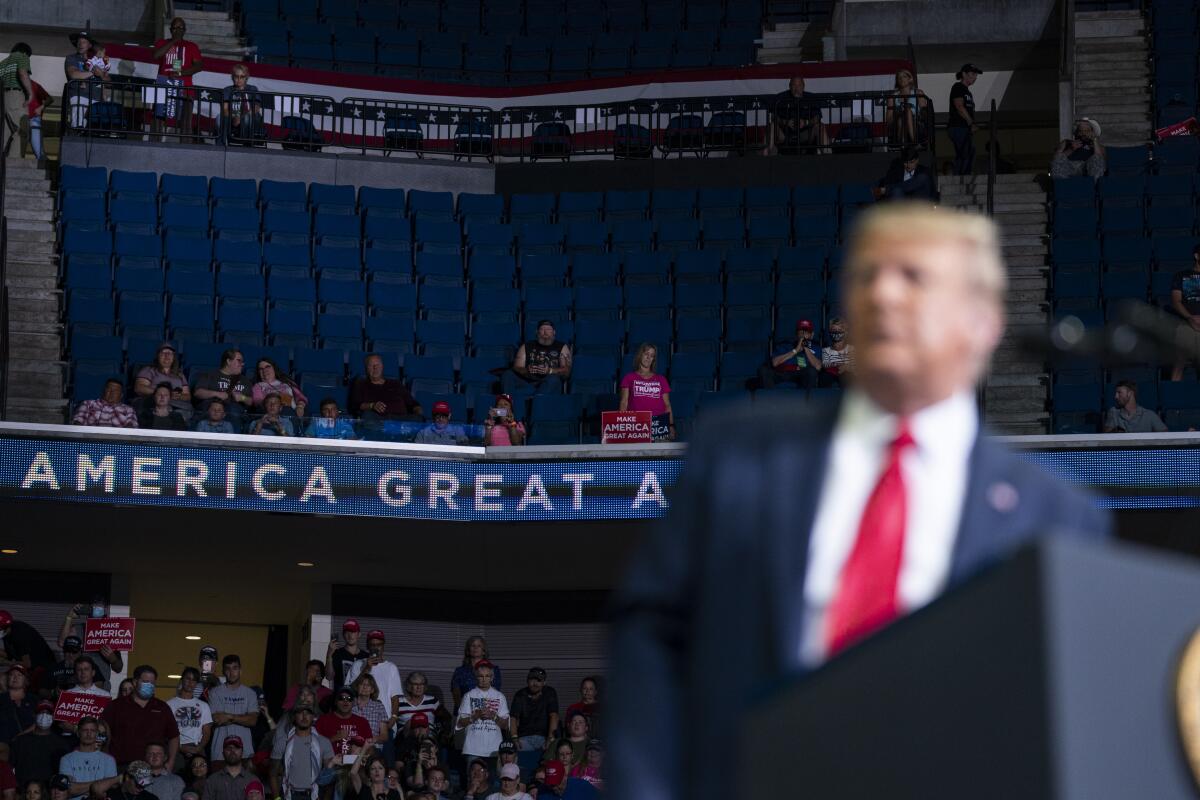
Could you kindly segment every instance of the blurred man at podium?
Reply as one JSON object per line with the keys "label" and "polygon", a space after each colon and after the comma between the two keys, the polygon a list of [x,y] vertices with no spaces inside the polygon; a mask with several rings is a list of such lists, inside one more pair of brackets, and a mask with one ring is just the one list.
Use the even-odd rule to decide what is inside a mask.
{"label": "blurred man at podium", "polygon": [[809,670],[1040,535],[1104,536],[1112,523],[1087,495],[1012,454],[982,431],[973,391],[1003,333],[1006,278],[996,227],[986,218],[913,202],[878,207],[863,215],[848,246],[842,286],[857,357],[854,383],[835,408],[765,402],[723,414],[716,427],[700,426],[669,516],[638,555],[614,601],[609,746],[613,796],[628,800],[724,800],[737,794],[730,756],[737,753],[740,715],[755,693],[798,671]]}

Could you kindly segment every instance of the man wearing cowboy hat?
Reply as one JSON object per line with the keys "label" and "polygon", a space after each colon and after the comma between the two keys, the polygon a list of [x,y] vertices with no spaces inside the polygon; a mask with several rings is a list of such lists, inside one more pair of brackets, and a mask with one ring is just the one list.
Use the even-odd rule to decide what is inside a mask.
{"label": "man wearing cowboy hat", "polygon": [[1097,121],[1084,117],[1075,121],[1073,137],[1062,141],[1053,156],[1050,170],[1052,178],[1061,178],[1086,175],[1095,179],[1103,176],[1106,171],[1106,157],[1105,148],[1100,144],[1101,126]]}
{"label": "man wearing cowboy hat", "polygon": [[69,38],[76,51],[66,56],[64,60],[64,70],[68,81],[86,81],[90,84],[85,86],[77,84],[73,87],[68,83],[66,106],[70,126],[77,128],[85,127],[87,120],[87,107],[101,98],[99,86],[89,85],[111,81],[109,73],[99,66],[89,66],[90,52],[95,42],[91,33],[85,30],[70,33]]}

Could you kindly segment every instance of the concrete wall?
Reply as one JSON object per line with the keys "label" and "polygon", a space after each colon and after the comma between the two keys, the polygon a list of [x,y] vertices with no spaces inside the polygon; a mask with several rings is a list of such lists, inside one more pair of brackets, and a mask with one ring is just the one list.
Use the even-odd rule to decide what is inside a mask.
{"label": "concrete wall", "polygon": [[76,166],[102,166],[113,169],[235,178],[265,179],[455,192],[492,193],[495,189],[495,170],[491,165],[440,160],[317,153],[294,153],[286,151],[156,143],[69,137],[63,140],[61,163]]}
{"label": "concrete wall", "polygon": [[0,25],[42,26],[69,29],[80,29],[90,21],[92,30],[119,31],[148,31],[152,29],[153,0],[3,0],[0,4]]}
{"label": "concrete wall", "polygon": [[1060,0],[996,0],[955,3],[944,0],[843,0],[841,29],[834,32],[844,35],[849,46],[866,46],[902,43],[910,36],[916,45],[951,44],[974,42],[1027,42],[1057,36]]}

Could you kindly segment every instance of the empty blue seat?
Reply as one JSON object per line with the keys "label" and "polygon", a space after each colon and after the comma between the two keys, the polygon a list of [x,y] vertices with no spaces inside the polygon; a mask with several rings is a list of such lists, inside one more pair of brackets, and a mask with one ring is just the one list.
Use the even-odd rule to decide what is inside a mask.
{"label": "empty blue seat", "polygon": [[1147,212],[1147,225],[1152,235],[1163,234],[1190,236],[1194,228],[1194,213],[1192,207],[1188,205],[1152,205]]}
{"label": "empty blue seat", "polygon": [[571,275],[571,283],[577,287],[599,287],[610,286],[616,283],[620,270],[617,253],[580,253],[572,256]]}
{"label": "empty blue seat", "polygon": [[213,177],[209,184],[210,198],[214,204],[218,201],[234,201],[231,206],[252,207],[257,205],[258,189],[256,182],[252,179],[234,179],[219,177]]}
{"label": "empty blue seat", "polygon": [[420,219],[427,219],[440,222],[450,222],[454,220],[454,195],[450,192],[437,192],[417,190],[410,190],[408,194],[408,211],[410,215]]}
{"label": "empty blue seat", "polygon": [[[566,253],[598,253],[607,251],[608,237],[608,228],[605,223],[596,221],[571,221],[568,225],[564,247]],[[598,203],[599,193],[596,193]]]}
{"label": "empty blue seat", "polygon": [[416,274],[419,283],[452,287],[462,287],[464,278],[464,273],[462,259],[458,254],[421,252],[416,255]]}
{"label": "empty blue seat", "polygon": [[558,221],[563,222],[579,221],[588,222],[599,221],[602,213],[603,201],[603,195],[599,192],[562,192],[558,199]]}
{"label": "empty blue seat", "polygon": [[282,210],[307,210],[308,206],[307,193],[307,185],[302,182],[288,182],[269,180],[262,180],[259,185],[259,199],[261,204],[266,207]]}
{"label": "empty blue seat", "polygon": [[660,223],[666,220],[693,219],[696,200],[696,191],[688,189],[661,189],[654,192],[651,205],[651,216],[655,221]]}
{"label": "empty blue seat", "polygon": [[699,190],[696,204],[699,217],[706,221],[725,218],[742,218],[743,193],[741,189],[719,188],[704,188]]}
{"label": "empty blue seat", "polygon": [[374,208],[398,210],[402,211],[407,208],[407,199],[405,190],[399,189],[364,186],[359,189],[359,205],[364,209]]}
{"label": "empty blue seat", "polygon": [[522,255],[531,254],[552,254],[561,252],[564,235],[563,226],[557,224],[534,222],[522,222],[518,239],[519,249]]}
{"label": "empty blue seat", "polygon": [[1101,392],[1101,385],[1097,382],[1076,384],[1055,384],[1052,393],[1052,405],[1055,413],[1097,411],[1102,407]]}
{"label": "empty blue seat", "polygon": [[1159,387],[1163,410],[1188,409],[1200,409],[1200,384],[1193,381],[1163,381]]}
{"label": "empty blue seat", "polygon": [[1103,245],[1103,260],[1108,266],[1119,265],[1131,265],[1145,267],[1148,271],[1152,258],[1152,252],[1150,240],[1138,237],[1116,237],[1105,239]]}
{"label": "empty blue seat", "polygon": [[476,290],[473,295],[471,303],[471,310],[472,318],[478,322],[518,322],[520,315],[520,293],[514,288],[506,287],[504,288],[492,288],[485,291]]}
{"label": "empty blue seat", "polygon": [[186,202],[194,201],[199,204],[207,205],[209,196],[208,181],[207,177],[201,176],[187,176],[168,173],[164,173],[161,177],[159,193],[164,201],[176,199]]}
{"label": "empty blue seat", "polygon": [[[187,295],[212,297],[214,293],[214,284],[212,274],[207,272],[181,272],[171,271],[166,274],[165,288],[170,295]],[[163,275],[158,269],[146,269],[124,270],[117,268],[117,285],[118,291],[123,288],[120,283],[122,273],[131,274],[139,274],[145,273],[145,286],[151,291],[156,284],[159,291],[163,289]],[[135,288],[131,284],[128,288]]]}
{"label": "empty blue seat", "polygon": [[693,219],[670,219],[658,224],[657,239],[658,251],[677,252],[685,250],[696,249],[700,231],[700,222]]}
{"label": "empty blue seat", "polygon": [[510,221],[515,224],[530,222],[535,223],[551,223],[555,205],[555,196],[551,193],[532,194],[528,193],[518,193],[513,195],[510,201]]}
{"label": "empty blue seat", "polygon": [[264,236],[274,238],[276,234],[294,234],[306,240],[311,234],[311,221],[307,211],[294,211],[268,207],[264,212],[262,222]]}
{"label": "empty blue seat", "polygon": [[209,211],[207,205],[195,205],[168,200],[160,208],[160,226],[169,232],[182,232],[189,231],[202,232],[206,237],[209,226]]}
{"label": "empty blue seat", "polygon": [[639,219],[620,221],[613,225],[612,232],[612,250],[619,253],[646,252],[652,250],[654,242],[654,223],[648,220]]}
{"label": "empty blue seat", "polygon": [[1093,206],[1096,200],[1096,183],[1094,179],[1088,176],[1079,176],[1066,178],[1054,178],[1053,183],[1053,197],[1055,205],[1061,208],[1070,207],[1084,207]]}
{"label": "empty blue seat", "polygon": [[696,316],[719,317],[723,298],[723,293],[720,284],[682,284],[675,287],[675,308],[676,316]]}
{"label": "empty blue seat", "polygon": [[157,232],[158,224],[158,211],[156,203],[152,200],[138,200],[119,198],[112,201],[109,214],[112,225],[116,231],[121,232],[152,234]]}
{"label": "empty blue seat", "polygon": [[1106,160],[1109,176],[1118,175],[1130,175],[1143,174],[1147,169],[1149,161],[1149,150],[1144,146],[1121,147],[1111,146],[1106,148]]}
{"label": "empty blue seat", "polygon": [[619,349],[624,338],[624,324],[620,319],[583,319],[577,320],[575,336],[575,345],[579,352],[591,353],[595,354],[612,352]]}
{"label": "empty blue seat", "polygon": [[504,220],[504,195],[460,193],[457,202],[459,215],[462,219],[470,221],[477,220],[488,221],[498,223]]}
{"label": "empty blue seat", "polygon": [[[646,218],[650,205],[650,192],[643,190],[637,190],[623,191],[611,190],[605,193],[604,203],[605,213],[605,219],[610,222],[621,221],[640,221]],[[616,231],[614,226],[614,241]]]}
{"label": "empty blue seat", "polygon": [[745,195],[746,215],[751,219],[780,217],[786,220],[789,216],[791,189],[786,186],[758,186],[748,188]]}
{"label": "empty blue seat", "polygon": [[704,248],[723,250],[742,247],[744,243],[745,227],[742,218],[738,217],[728,218],[705,219],[703,225]]}
{"label": "empty blue seat", "polygon": [[467,296],[466,289],[461,287],[434,285],[421,285],[419,296],[419,302],[422,315],[425,319],[444,322],[453,322],[460,325],[459,340],[463,338],[467,316]]}
{"label": "empty blue seat", "polygon": [[340,210],[354,213],[356,206],[355,187],[347,185],[338,185],[319,183],[312,183],[309,187],[309,204],[319,211],[334,212]]}
{"label": "empty blue seat", "polygon": [[1146,299],[1147,290],[1148,274],[1141,270],[1106,272],[1102,277],[1102,293],[1106,300],[1132,299],[1141,300]]}
{"label": "empty blue seat", "polygon": [[[361,224],[358,217],[318,212],[314,218],[313,234],[321,241],[331,237],[345,239],[356,244],[362,234]],[[264,217],[264,229],[267,229],[267,221]]]}
{"label": "empty blue seat", "polygon": [[544,318],[564,317],[569,314],[572,306],[571,290],[559,287],[535,287],[525,288],[525,297],[524,308],[526,320]]}
{"label": "empty blue seat", "polygon": [[1094,239],[1080,240],[1062,239],[1054,238],[1051,250],[1055,265],[1085,265],[1093,267],[1098,266],[1101,256],[1100,242]]}
{"label": "empty blue seat", "polygon": [[505,255],[511,253],[515,237],[515,233],[511,225],[497,222],[472,222],[469,226],[467,232],[467,243],[472,253]]}
{"label": "empty blue seat", "polygon": [[468,280],[478,289],[504,288],[513,286],[516,273],[516,262],[513,256],[505,254],[473,254],[468,264],[467,273]]}
{"label": "empty blue seat", "polygon": [[612,284],[605,286],[590,286],[576,288],[574,294],[574,307],[576,320],[581,322],[587,320],[620,320],[622,296],[620,288]]}
{"label": "empty blue seat", "polygon": [[156,200],[158,193],[158,175],[153,172],[139,172],[119,170],[113,170],[109,177],[109,189],[111,196],[115,199],[124,199],[143,202]]}
{"label": "empty blue seat", "polygon": [[1098,223],[1097,213],[1095,207],[1056,207],[1054,212],[1053,229],[1054,236],[1067,238],[1072,237],[1092,238],[1096,235]]}

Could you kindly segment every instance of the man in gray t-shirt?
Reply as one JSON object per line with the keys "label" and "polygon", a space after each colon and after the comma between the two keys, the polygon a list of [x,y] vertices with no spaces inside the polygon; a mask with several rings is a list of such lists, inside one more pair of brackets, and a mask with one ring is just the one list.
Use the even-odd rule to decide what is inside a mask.
{"label": "man in gray t-shirt", "polygon": [[320,778],[321,770],[331,766],[334,756],[331,741],[312,729],[314,709],[306,704],[298,704],[291,709],[293,728],[289,735],[276,737],[271,756],[271,780],[273,796],[285,800],[316,800],[315,788]]}
{"label": "man in gray t-shirt", "polygon": [[230,653],[222,661],[225,683],[214,687],[208,692],[208,701],[212,717],[213,732],[210,754],[214,769],[219,769],[223,761],[223,743],[226,736],[238,735],[244,743],[253,742],[251,728],[256,723],[259,712],[259,704],[256,692],[241,683],[241,665],[239,656]]}
{"label": "man in gray t-shirt", "polygon": [[1165,432],[1168,428],[1154,411],[1138,406],[1136,392],[1136,383],[1127,380],[1118,382],[1114,394],[1115,405],[1109,409],[1105,415],[1102,427],[1103,433],[1150,433]]}

